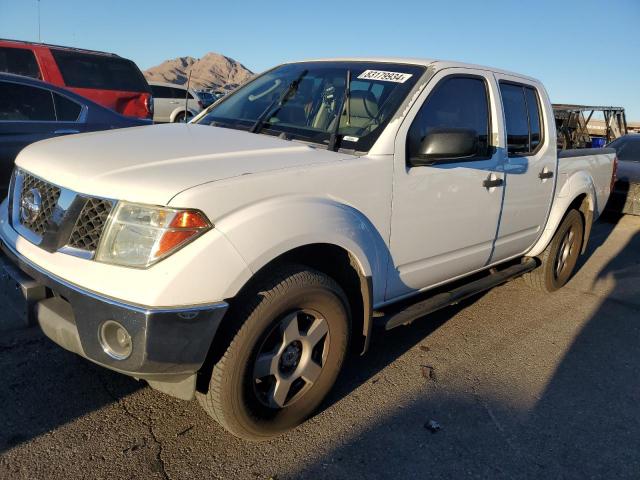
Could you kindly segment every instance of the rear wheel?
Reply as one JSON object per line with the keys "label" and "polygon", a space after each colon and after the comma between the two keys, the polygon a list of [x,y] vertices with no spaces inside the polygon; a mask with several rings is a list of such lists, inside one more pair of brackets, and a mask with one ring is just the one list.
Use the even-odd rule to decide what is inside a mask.
{"label": "rear wheel", "polygon": [[236,304],[245,306],[237,314],[226,320],[237,322],[238,330],[219,362],[214,366],[207,394],[198,394],[198,399],[205,411],[234,435],[250,440],[264,440],[284,432],[298,425],[314,412],[334,384],[346,354],[350,329],[348,304],[344,293],[334,280],[320,272],[300,266],[289,266],[275,272],[237,299]]}
{"label": "rear wheel", "polygon": [[179,112],[174,118],[174,123],[185,123],[185,116],[186,118],[186,122],[190,121],[193,117],[193,115],[189,112]]}
{"label": "rear wheel", "polygon": [[523,277],[526,282],[532,287],[545,292],[552,292],[564,286],[573,275],[582,246],[584,235],[584,223],[582,215],[576,210],[570,210],[566,215],[548,246],[540,257],[541,265],[537,268]]}

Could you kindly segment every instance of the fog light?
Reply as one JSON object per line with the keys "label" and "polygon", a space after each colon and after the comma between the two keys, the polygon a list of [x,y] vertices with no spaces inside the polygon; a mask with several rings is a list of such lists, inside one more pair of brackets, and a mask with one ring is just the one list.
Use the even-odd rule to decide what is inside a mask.
{"label": "fog light", "polygon": [[129,357],[132,351],[132,340],[130,335],[126,329],[122,325],[115,321],[110,320],[104,323],[103,323],[100,329],[100,342],[104,350],[108,355],[117,360],[123,360]]}

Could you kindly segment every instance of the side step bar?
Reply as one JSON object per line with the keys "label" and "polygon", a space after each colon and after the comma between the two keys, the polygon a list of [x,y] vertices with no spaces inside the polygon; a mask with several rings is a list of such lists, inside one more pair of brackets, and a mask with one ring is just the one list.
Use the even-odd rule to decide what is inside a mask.
{"label": "side step bar", "polygon": [[380,317],[376,318],[376,323],[383,326],[387,330],[410,323],[419,318],[443,308],[457,303],[476,294],[490,289],[536,268],[537,264],[535,258],[528,258],[523,263],[514,265],[495,273],[463,285],[450,291],[438,293],[421,301],[409,305],[399,310],[394,310],[393,306]]}

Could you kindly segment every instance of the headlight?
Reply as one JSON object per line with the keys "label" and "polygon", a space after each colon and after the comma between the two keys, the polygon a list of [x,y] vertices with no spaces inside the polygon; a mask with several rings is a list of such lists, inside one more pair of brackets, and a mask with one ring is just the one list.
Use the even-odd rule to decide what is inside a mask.
{"label": "headlight", "polygon": [[170,255],[213,227],[203,213],[195,210],[176,209],[119,202],[111,216],[100,243],[96,256],[97,261],[133,267],[145,268]]}

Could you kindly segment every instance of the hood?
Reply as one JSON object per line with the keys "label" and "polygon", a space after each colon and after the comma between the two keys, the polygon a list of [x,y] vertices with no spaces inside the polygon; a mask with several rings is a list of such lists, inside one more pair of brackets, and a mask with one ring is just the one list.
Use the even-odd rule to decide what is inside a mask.
{"label": "hood", "polygon": [[16,165],[48,181],[84,194],[108,198],[160,205],[167,204],[172,197],[185,190],[201,184],[245,175],[331,162],[349,156],[274,137],[235,130],[194,124],[166,124],[83,134],[47,140],[30,145],[19,154]]}
{"label": "hood", "polygon": [[640,160],[620,160],[618,164],[617,175],[617,179],[624,182],[629,183],[640,183]]}

